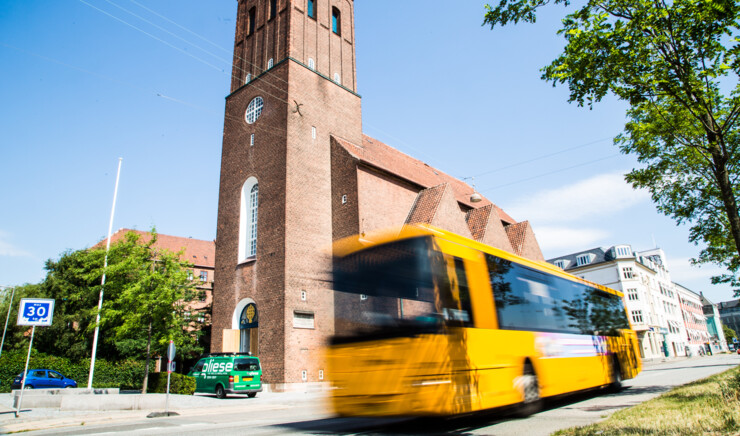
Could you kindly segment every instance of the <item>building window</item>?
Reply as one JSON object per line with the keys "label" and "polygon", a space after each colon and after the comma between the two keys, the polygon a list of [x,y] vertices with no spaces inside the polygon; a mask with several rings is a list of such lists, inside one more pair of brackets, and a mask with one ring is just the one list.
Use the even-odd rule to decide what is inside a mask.
{"label": "building window", "polygon": [[314,329],[315,327],[314,318],[314,314],[310,312],[306,312],[294,311],[293,322],[293,328]]}
{"label": "building window", "polygon": [[208,272],[206,271],[201,271],[199,275],[200,277],[200,281],[203,282],[207,282],[208,280]]}
{"label": "building window", "polygon": [[319,380],[323,380],[324,378],[324,374],[323,370],[319,370]]}
{"label": "building window", "polygon": [[365,294],[360,294],[360,300],[363,301],[367,300],[368,298],[369,297]]}
{"label": "building window", "polygon": [[301,375],[302,382],[303,381],[307,381],[307,372],[306,370],[302,370]]}
{"label": "building window", "polygon": [[245,119],[248,124],[253,124],[259,117],[263,109],[264,103],[263,98],[258,96],[251,100],[247,107],[245,115]]}
{"label": "building window", "polygon": [[309,17],[315,19],[316,17],[315,10],[316,12],[315,1],[316,0],[307,0],[307,13]]}
{"label": "building window", "polygon": [[643,323],[642,311],[640,310],[635,310],[631,312],[631,314],[633,323]]}
{"label": "building window", "polygon": [[246,84],[250,83],[251,79],[252,78],[251,73],[247,73],[245,80],[245,84]]}
{"label": "building window", "polygon": [[317,135],[316,127],[314,126],[312,126],[311,133],[312,139],[316,139],[316,133]]}
{"label": "building window", "polygon": [[623,276],[626,279],[633,279],[635,276],[632,267],[624,267],[622,268]]}
{"label": "building window", "polygon": [[341,84],[341,79],[339,73],[335,73],[334,75],[334,79],[335,83],[340,84]]}
{"label": "building window", "polygon": [[639,300],[639,297],[637,289],[633,288],[629,288],[631,289],[627,289],[628,300],[635,301]]}
{"label": "building window", "polygon": [[254,33],[256,26],[256,8],[252,7],[249,11],[248,26],[248,30],[247,35],[250,36]]}
{"label": "building window", "polygon": [[308,66],[311,70],[315,70],[315,62],[313,58],[309,58],[308,61]]}
{"label": "building window", "polygon": [[187,273],[187,279],[189,280],[193,280],[193,272],[192,270],[188,270]]}
{"label": "building window", "polygon": [[347,195],[342,195],[341,200],[342,204],[346,204],[347,202]]}
{"label": "building window", "polygon": [[253,132],[250,136],[250,146],[254,146],[254,136],[255,136]]}
{"label": "building window", "polygon": [[576,266],[581,266],[590,263],[590,256],[587,254],[583,255],[581,255],[577,256],[576,261]]}
{"label": "building window", "polygon": [[267,69],[271,69],[273,67],[274,63],[273,58],[269,58],[267,65]]}
{"label": "building window", "polygon": [[301,299],[302,301],[306,301],[307,299],[307,292],[304,290],[302,290],[301,293]]}
{"label": "building window", "polygon": [[620,256],[629,256],[631,255],[630,250],[628,246],[620,246],[616,248],[617,255]]}
{"label": "building window", "polygon": [[561,260],[558,260],[554,262],[554,265],[558,267],[558,268],[565,269],[565,261]]}
{"label": "building window", "polygon": [[333,6],[332,11],[332,32],[338,35],[341,35],[341,18],[339,9]]}
{"label": "building window", "polygon": [[277,1],[275,0],[270,0],[270,19],[272,19],[276,16],[277,8]]}
{"label": "building window", "polygon": [[249,177],[243,186],[241,193],[240,223],[239,234],[239,262],[256,256],[257,230],[258,206],[258,185],[256,177]]}

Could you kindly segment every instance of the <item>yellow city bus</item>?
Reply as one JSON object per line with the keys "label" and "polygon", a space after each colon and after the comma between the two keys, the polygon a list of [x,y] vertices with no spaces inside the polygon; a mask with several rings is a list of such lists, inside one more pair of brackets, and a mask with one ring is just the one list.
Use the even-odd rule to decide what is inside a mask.
{"label": "yellow city bus", "polygon": [[431,226],[408,226],[368,241],[358,236],[341,240],[334,245],[333,285],[335,292],[335,335],[327,349],[328,375],[333,385],[330,398],[334,411],[340,416],[403,416],[454,415],[519,404],[522,415],[537,411],[543,398],[599,387],[620,388],[622,380],[635,377],[641,369],[636,336],[629,323],[620,292],[580,279],[546,263],[529,260]]}

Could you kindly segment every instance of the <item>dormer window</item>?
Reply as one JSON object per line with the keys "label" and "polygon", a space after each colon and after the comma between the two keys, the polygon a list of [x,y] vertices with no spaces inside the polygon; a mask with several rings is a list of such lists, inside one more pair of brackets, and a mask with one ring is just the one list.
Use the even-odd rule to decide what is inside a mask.
{"label": "dormer window", "polygon": [[556,260],[554,263],[554,265],[558,267],[558,268],[565,269],[565,261],[563,260]]}
{"label": "dormer window", "polygon": [[590,256],[587,254],[583,254],[585,255],[581,255],[577,256],[576,261],[576,266],[581,266],[590,263]]}
{"label": "dormer window", "polygon": [[332,11],[332,32],[338,35],[341,35],[341,18],[339,9],[333,6]]}
{"label": "dormer window", "polygon": [[615,249],[617,257],[623,257],[621,256],[627,257],[631,256],[631,251],[629,246],[616,246]]}

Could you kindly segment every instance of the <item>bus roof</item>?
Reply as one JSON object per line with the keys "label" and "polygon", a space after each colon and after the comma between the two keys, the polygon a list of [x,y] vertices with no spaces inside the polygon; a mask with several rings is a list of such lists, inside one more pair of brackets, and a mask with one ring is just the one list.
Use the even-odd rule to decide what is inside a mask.
{"label": "bus roof", "polygon": [[513,262],[572,281],[585,284],[622,298],[624,294],[617,290],[572,275],[555,266],[543,261],[535,261],[479,242],[440,228],[427,224],[411,224],[398,228],[384,229],[367,234],[356,235],[341,239],[335,242],[333,246],[334,255],[343,256],[362,249],[403,239],[425,236],[432,236],[465,246]]}

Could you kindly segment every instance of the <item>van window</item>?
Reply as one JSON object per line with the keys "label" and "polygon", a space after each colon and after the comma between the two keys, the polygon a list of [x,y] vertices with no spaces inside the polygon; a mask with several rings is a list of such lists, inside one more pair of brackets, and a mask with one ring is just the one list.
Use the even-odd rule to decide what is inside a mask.
{"label": "van window", "polygon": [[259,361],[256,359],[234,359],[234,371],[259,371]]}
{"label": "van window", "polygon": [[201,372],[203,369],[205,362],[204,360],[200,360],[193,369],[192,371],[195,372]]}

